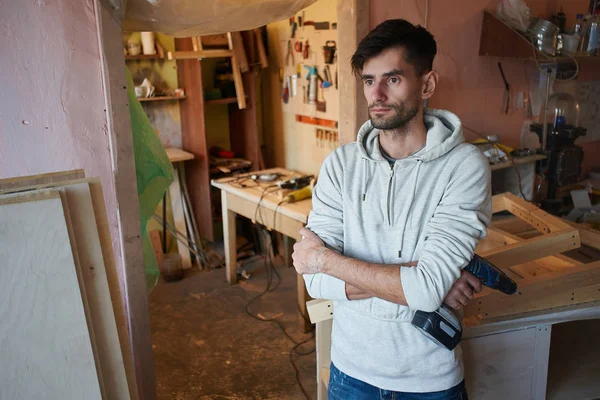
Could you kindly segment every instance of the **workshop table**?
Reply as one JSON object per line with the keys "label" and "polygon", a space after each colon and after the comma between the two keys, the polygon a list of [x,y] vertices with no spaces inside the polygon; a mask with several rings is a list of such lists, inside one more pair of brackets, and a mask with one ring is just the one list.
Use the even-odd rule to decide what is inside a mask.
{"label": "workshop table", "polygon": [[[312,207],[311,198],[290,204],[280,204],[281,198],[275,193],[269,193],[263,196],[263,191],[271,189],[274,183],[264,183],[260,185],[249,179],[243,182],[244,188],[239,183],[239,177],[233,178],[229,177],[211,181],[211,185],[221,190],[224,241],[227,279],[230,284],[237,283],[236,242],[236,215],[241,215],[284,235],[284,244],[286,265],[290,265],[292,240],[300,240],[299,229],[306,225],[309,213]],[[306,301],[310,299],[305,287],[304,279],[298,273],[297,278],[297,295],[298,305],[303,316],[303,321],[307,321]],[[283,179],[301,176],[305,174],[280,168],[274,168],[255,172],[246,175],[256,175],[277,173],[281,174]],[[305,331],[310,328],[310,323],[304,323]]]}

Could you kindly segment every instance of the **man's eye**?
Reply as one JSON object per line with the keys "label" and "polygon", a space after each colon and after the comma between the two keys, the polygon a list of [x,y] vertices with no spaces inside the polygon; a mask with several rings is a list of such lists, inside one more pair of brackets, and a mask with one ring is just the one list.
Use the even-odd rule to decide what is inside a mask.
{"label": "man's eye", "polygon": [[373,84],[373,80],[369,79],[368,79],[364,81],[365,83],[365,85],[369,86]]}
{"label": "man's eye", "polygon": [[399,83],[399,79],[395,77],[391,77],[389,80],[389,82],[394,84]]}

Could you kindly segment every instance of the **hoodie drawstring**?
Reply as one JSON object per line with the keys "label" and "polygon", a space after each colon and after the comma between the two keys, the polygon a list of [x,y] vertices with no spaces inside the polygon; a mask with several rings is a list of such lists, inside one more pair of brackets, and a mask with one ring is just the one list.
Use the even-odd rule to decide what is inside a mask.
{"label": "hoodie drawstring", "polygon": [[372,178],[372,174],[369,174],[369,169],[370,171],[369,165],[369,161],[367,158],[363,158],[364,164],[363,184],[363,188],[362,201],[366,201],[366,195],[368,186]]}
{"label": "hoodie drawstring", "polygon": [[398,252],[400,258],[402,253],[401,251],[403,246],[404,237],[406,229],[406,225],[408,224],[410,215],[412,208],[413,203],[416,198],[416,193],[419,174],[421,166],[423,162],[422,159],[417,159],[417,168],[414,181],[413,179],[412,197],[410,201],[408,210],[406,214],[406,219],[403,225],[402,234],[400,240],[401,250]]}

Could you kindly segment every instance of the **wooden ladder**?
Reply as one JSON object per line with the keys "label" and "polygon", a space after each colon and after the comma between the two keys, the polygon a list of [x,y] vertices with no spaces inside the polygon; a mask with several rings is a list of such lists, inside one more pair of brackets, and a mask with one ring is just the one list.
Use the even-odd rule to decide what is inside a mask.
{"label": "wooden ladder", "polygon": [[168,52],[168,60],[187,59],[220,58],[231,58],[232,71],[236,93],[236,97],[239,109],[246,109],[246,100],[241,73],[249,70],[247,59],[244,51],[242,38],[239,32],[227,32],[227,48],[221,49],[212,49],[204,50],[202,44],[202,40],[200,36],[191,37],[193,47],[193,51],[182,51]]}

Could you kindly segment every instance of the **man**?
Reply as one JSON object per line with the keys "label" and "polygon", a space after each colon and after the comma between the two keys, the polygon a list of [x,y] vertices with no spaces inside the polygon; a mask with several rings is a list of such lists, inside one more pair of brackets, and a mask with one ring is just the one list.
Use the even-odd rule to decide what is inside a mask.
{"label": "man", "polygon": [[308,228],[300,231],[304,239],[294,246],[294,264],[297,272],[303,274],[310,296],[335,300],[332,339],[329,399],[467,399],[464,384],[461,347],[451,351],[434,343],[410,323],[415,310],[434,311],[444,302],[454,308],[461,308],[482,287],[476,278],[462,270],[472,257],[476,244],[485,234],[491,214],[490,172],[486,159],[474,146],[464,143],[460,119],[448,111],[424,109],[423,102],[433,96],[439,75],[431,69],[437,46],[433,36],[423,28],[402,20],[388,20],[379,25],[362,40],[351,60],[354,72],[361,77],[369,107],[370,119],[359,130],[356,142],[341,146],[324,161],[313,195],[313,209],[309,217]]}

